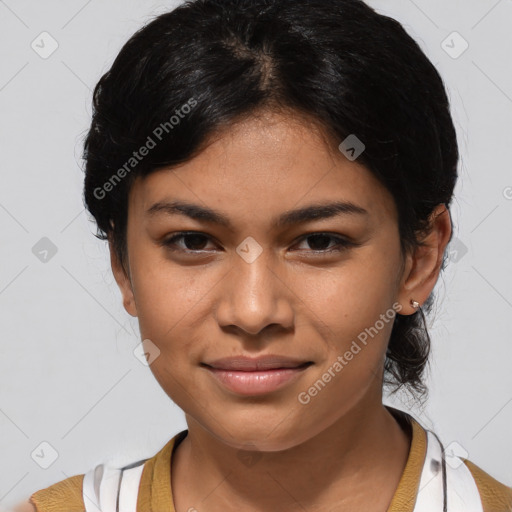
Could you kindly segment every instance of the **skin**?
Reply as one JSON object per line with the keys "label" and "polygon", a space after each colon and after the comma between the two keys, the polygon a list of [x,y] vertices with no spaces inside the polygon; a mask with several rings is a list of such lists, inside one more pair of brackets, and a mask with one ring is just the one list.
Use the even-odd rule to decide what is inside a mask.
{"label": "skin", "polygon": [[19,503],[13,510],[13,512],[37,512],[35,506],[31,504],[27,499],[26,501]]}
{"label": "skin", "polygon": [[[423,304],[435,286],[451,231],[450,216],[443,204],[434,211],[432,228],[423,247],[401,258],[396,208],[391,194],[357,161],[349,161],[323,131],[305,118],[265,110],[217,133],[199,155],[177,168],[159,170],[135,182],[130,192],[127,235],[128,259],[125,270],[111,248],[111,265],[128,313],[138,317],[142,340],[149,339],[160,352],[149,367],[166,393],[185,412],[189,433],[176,449],[172,465],[172,487],[176,512],[242,510],[246,512],[360,510],[387,511],[409,456],[410,439],[382,403],[382,371],[393,321],[386,323],[361,351],[307,404],[298,402],[298,394],[308,390],[349,348],[358,335],[399,302],[403,316],[414,313],[410,299]],[[200,363],[238,354],[250,355],[279,354],[315,363],[280,390],[257,397],[239,396],[225,389]],[[367,210],[368,215],[342,215],[279,228],[272,220],[288,210],[334,200],[350,201]],[[220,211],[232,222],[232,228],[179,215],[145,213],[154,203],[167,200],[182,200]],[[235,250],[249,235],[261,246],[262,254],[249,264]],[[198,231],[207,237],[175,240],[175,252],[158,243],[181,231]],[[328,233],[357,243],[335,252],[337,238],[307,239],[314,233]],[[250,465],[243,456],[252,457]]]}

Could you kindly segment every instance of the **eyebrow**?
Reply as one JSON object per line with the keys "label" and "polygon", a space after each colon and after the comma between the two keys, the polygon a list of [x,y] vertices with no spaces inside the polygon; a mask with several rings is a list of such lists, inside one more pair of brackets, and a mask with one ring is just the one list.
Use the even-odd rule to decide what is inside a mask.
{"label": "eyebrow", "polygon": [[[277,228],[281,228],[302,223],[330,218],[343,215],[357,215],[368,216],[369,212],[364,208],[349,201],[336,201],[334,202],[313,204],[302,208],[287,211],[282,214],[273,220],[273,225]],[[187,202],[175,200],[176,201],[161,201],[154,204],[146,211],[146,215],[151,217],[158,214],[175,215],[183,215],[195,220],[208,222],[224,226],[232,230],[233,228],[232,224],[226,216],[220,212],[212,209]]]}

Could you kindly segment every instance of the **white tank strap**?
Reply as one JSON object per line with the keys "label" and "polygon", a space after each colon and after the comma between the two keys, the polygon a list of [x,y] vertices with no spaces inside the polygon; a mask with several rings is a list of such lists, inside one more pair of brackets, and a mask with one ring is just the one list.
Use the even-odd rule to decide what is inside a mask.
{"label": "white tank strap", "polygon": [[419,485],[417,499],[414,512],[483,512],[483,507],[477,485],[470,471],[459,456],[446,452],[438,437],[432,432],[427,429],[427,451]]}
{"label": "white tank strap", "polygon": [[117,468],[111,467],[105,464],[99,464],[84,475],[83,486],[83,499],[86,512],[136,512],[139,485],[145,463],[147,459],[145,459],[121,468]]}
{"label": "white tank strap", "polygon": [[121,475],[121,480],[119,498],[119,510],[115,512],[137,512],[137,501],[140,481],[145,464],[145,460],[123,468]]}

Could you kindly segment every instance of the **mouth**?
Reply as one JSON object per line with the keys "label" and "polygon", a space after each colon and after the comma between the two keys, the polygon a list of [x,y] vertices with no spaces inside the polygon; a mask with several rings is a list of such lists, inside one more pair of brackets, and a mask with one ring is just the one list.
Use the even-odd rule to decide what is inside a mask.
{"label": "mouth", "polygon": [[202,366],[219,370],[225,370],[247,372],[286,369],[298,369],[306,367],[314,362],[288,358],[281,356],[265,356],[257,358],[252,358],[241,356],[239,357],[232,357],[219,359],[206,363],[201,363]]}
{"label": "mouth", "polygon": [[221,364],[221,367],[217,367],[210,364],[202,363],[201,366],[208,370],[208,373],[225,389],[237,395],[248,396],[256,396],[270,393],[278,390],[298,379],[305,371],[309,367],[315,363],[310,361],[299,363],[281,363],[268,361],[265,363],[252,361],[250,365],[246,360],[246,364],[233,363],[231,368],[222,367],[222,365],[229,366],[225,363]]}
{"label": "mouth", "polygon": [[314,363],[312,362],[305,362],[301,364],[277,365],[268,364],[244,365],[236,364],[232,366],[226,365],[218,365],[220,366],[205,364],[207,363],[201,363],[201,366],[218,370],[233,371],[249,372],[268,371],[286,369],[299,369],[304,368]]}

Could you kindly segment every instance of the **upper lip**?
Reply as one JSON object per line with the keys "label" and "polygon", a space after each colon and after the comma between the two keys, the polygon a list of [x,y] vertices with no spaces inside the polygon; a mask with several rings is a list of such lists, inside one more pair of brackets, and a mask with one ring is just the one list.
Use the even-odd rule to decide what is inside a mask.
{"label": "upper lip", "polygon": [[208,366],[218,369],[228,370],[251,371],[284,368],[297,368],[313,362],[309,361],[295,359],[288,357],[276,355],[266,355],[255,358],[244,356],[227,357],[204,363]]}

